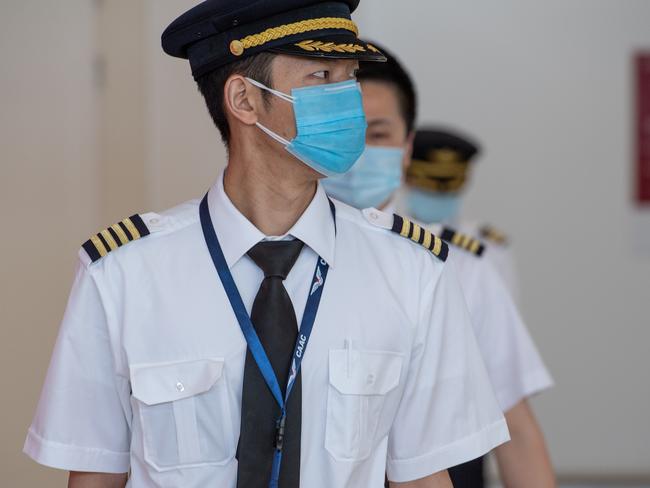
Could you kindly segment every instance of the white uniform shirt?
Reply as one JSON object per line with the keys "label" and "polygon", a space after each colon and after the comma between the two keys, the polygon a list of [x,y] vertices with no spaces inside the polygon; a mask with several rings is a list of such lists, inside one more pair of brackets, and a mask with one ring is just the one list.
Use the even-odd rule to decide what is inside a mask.
{"label": "white uniform shirt", "polygon": [[[473,328],[498,400],[505,413],[520,401],[553,386],[553,381],[503,280],[490,261],[483,256],[479,257],[451,245],[448,261],[452,262],[458,272],[459,279],[470,313]],[[427,227],[434,233],[440,233],[441,226],[432,225]]]}
{"label": "white uniform shirt", "polygon": [[486,241],[481,232],[481,225],[474,222],[463,221],[456,224],[451,225],[455,230],[468,235],[485,242],[486,246],[484,254],[484,258],[490,262],[494,268],[499,274],[514,300],[518,303],[520,300],[520,289],[514,253],[512,247],[507,244],[498,244],[494,242]]}
{"label": "white uniform shirt", "polygon": [[[552,387],[554,382],[543,361],[518,310],[514,293],[518,291],[514,261],[510,247],[487,242],[482,256],[478,257],[450,244],[449,261],[454,263],[470,314],[473,328],[500,406],[506,412],[523,400]],[[465,223],[453,229],[481,240],[480,225]],[[427,224],[417,223],[437,235],[442,235],[443,224]],[[383,209],[383,213],[393,213],[397,205],[394,199]]]}
{"label": "white uniform shirt", "polygon": [[[25,452],[39,463],[67,470],[106,472],[131,472],[128,487],[235,488],[238,463],[235,458],[240,422],[241,396],[246,344],[204,242],[196,200],[159,215],[143,215],[153,234],[117,249],[94,264],[83,254],[40,401],[25,444]],[[319,186],[314,200],[288,234],[306,243],[285,283],[300,324],[318,254],[331,265],[314,328],[302,366],[302,411],[301,484],[306,487],[351,488],[383,486],[384,472],[395,482],[417,479],[477,457],[508,439],[507,427],[493,393],[470,326],[468,314],[452,264],[442,262],[420,246],[368,223],[358,211],[337,202],[336,233],[326,195]],[[245,253],[265,236],[231,204],[220,178],[208,195],[211,217],[228,264],[249,313],[264,275]]]}

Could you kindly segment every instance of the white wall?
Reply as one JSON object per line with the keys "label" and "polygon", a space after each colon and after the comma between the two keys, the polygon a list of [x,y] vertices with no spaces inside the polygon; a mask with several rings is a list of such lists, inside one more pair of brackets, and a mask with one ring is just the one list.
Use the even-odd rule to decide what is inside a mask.
{"label": "white wall", "polygon": [[218,131],[210,118],[202,98],[192,78],[189,63],[185,60],[170,58],[160,48],[160,36],[166,26],[181,13],[197,3],[195,0],[145,0],[147,22],[144,28],[146,60],[146,85],[148,90],[146,118],[148,132],[147,173],[147,183],[150,204],[157,209],[164,209],[189,199],[202,197],[212,184],[219,170],[225,166],[226,154]]}
{"label": "white wall", "polygon": [[650,240],[639,241],[650,234],[650,215],[636,211],[631,203],[632,147],[631,55],[638,48],[650,49],[650,2],[639,0],[496,0],[488,2],[463,0],[420,0],[416,1],[366,0],[358,12],[363,35],[381,42],[399,54],[417,81],[421,98],[421,121],[449,123],[475,134],[486,146],[485,156],[480,160],[466,206],[467,215],[492,222],[508,230],[515,242],[523,288],[523,308],[532,331],[557,380],[557,387],[535,402],[559,470],[563,474],[603,474],[650,475],[650,320],[647,308],[650,297]]}
{"label": "white wall", "polygon": [[95,50],[93,3],[86,0],[68,0],[61,2],[46,0],[3,0],[0,4],[0,218],[2,223],[0,251],[0,389],[2,396],[0,423],[0,485],[13,487],[64,486],[64,474],[37,467],[20,452],[34,410],[73,275],[77,249],[98,224],[101,193],[96,156],[96,95],[93,70]]}

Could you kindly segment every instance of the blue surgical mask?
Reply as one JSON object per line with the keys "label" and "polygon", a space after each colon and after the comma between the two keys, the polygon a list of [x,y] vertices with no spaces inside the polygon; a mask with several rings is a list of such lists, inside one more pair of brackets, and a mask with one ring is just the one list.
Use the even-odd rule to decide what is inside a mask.
{"label": "blue surgical mask", "polygon": [[293,89],[290,96],[270,88],[254,80],[246,78],[254,85],[273,94],[278,97],[293,104],[296,120],[297,136],[290,142],[258,122],[258,127],[271,137],[285,146],[286,150],[303,162],[325,176],[331,176],[347,172],[362,154],[365,146],[366,121],[359,84],[353,80],[337,83]]}
{"label": "blue surgical mask", "polygon": [[460,211],[461,199],[458,193],[448,194],[443,194],[425,190],[409,187],[406,199],[406,203],[408,207],[409,214],[416,219],[426,224],[449,222],[455,221]]}
{"label": "blue surgical mask", "polygon": [[354,207],[361,209],[372,207],[378,207],[385,203],[399,187],[401,183],[402,167],[404,152],[403,148],[367,146],[360,158],[348,172],[344,174],[327,178],[322,181],[323,187],[329,195]]}

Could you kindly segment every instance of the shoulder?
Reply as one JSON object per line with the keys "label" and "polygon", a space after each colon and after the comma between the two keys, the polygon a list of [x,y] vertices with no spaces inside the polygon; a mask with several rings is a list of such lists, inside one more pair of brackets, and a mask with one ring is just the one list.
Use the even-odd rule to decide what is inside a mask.
{"label": "shoulder", "polygon": [[478,235],[483,239],[487,241],[492,244],[500,246],[507,246],[509,243],[509,238],[506,233],[489,224],[485,224],[478,227]]}
{"label": "shoulder", "polygon": [[151,212],[140,214],[135,214],[109,226],[92,236],[82,244],[79,254],[80,260],[86,267],[90,267],[112,253],[132,252],[145,242],[149,242],[180,231],[188,226],[198,222],[198,200],[192,200],[160,213]]}
{"label": "shoulder", "polygon": [[389,240],[391,245],[405,247],[413,247],[425,252],[432,254],[440,261],[446,261],[448,254],[448,246],[442,239],[419,225],[401,216],[384,212],[371,208],[360,211],[337,201],[336,206],[338,218],[357,227],[361,232],[373,234],[377,236],[385,236],[385,239]]}
{"label": "shoulder", "polygon": [[440,236],[443,240],[456,248],[461,249],[477,257],[481,257],[484,253],[486,247],[483,242],[469,234],[463,233],[451,227],[445,226],[440,229]]}

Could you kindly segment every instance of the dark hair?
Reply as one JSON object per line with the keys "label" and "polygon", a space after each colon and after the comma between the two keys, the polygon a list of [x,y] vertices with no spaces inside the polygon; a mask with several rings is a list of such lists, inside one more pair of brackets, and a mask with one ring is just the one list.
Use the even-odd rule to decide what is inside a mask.
{"label": "dark hair", "polygon": [[362,62],[357,76],[358,81],[374,81],[387,83],[393,85],[397,90],[401,112],[407,127],[408,134],[414,130],[417,113],[417,93],[412,79],[407,71],[400,63],[397,58],[382,46],[373,42],[372,44],[379,48],[388,60],[384,63],[378,62]]}
{"label": "dark hair", "polygon": [[[223,142],[228,146],[230,139],[231,133],[225,112],[224,103],[224,90],[226,81],[234,74],[240,74],[260,82],[268,87],[272,87],[271,64],[275,54],[263,52],[242,60],[230,63],[201,76],[197,80],[198,89],[204,98],[209,112],[216,126],[220,132]],[[268,92],[262,91],[265,102],[268,98]]]}

